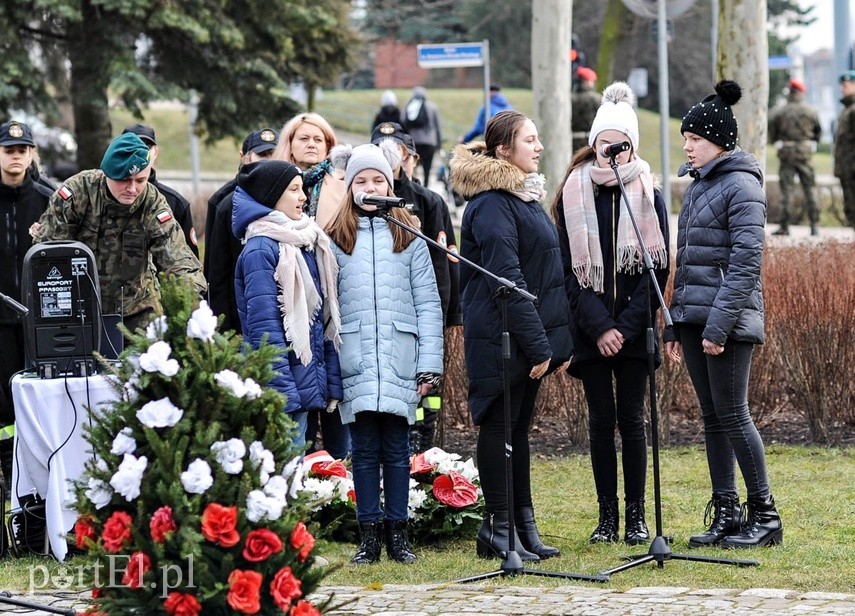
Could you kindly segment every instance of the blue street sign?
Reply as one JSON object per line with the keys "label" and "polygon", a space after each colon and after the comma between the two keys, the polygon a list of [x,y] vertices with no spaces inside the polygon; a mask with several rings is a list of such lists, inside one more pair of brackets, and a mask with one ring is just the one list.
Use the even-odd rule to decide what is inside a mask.
{"label": "blue street sign", "polygon": [[484,58],[483,43],[457,43],[453,44],[423,44],[417,45],[417,57],[418,65],[422,68],[474,67],[484,65]]}
{"label": "blue street sign", "polygon": [[793,67],[793,62],[788,56],[784,55],[779,55],[775,56],[769,56],[768,65],[769,70],[782,69],[789,69]]}

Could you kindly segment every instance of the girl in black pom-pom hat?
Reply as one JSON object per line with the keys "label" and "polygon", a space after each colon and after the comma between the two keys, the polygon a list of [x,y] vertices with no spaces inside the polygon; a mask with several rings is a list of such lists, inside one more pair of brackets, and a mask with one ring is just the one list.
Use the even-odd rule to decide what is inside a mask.
{"label": "girl in black pom-pom hat", "polygon": [[[689,546],[759,547],[783,542],[782,524],[768,482],[763,442],[750,415],[748,403],[748,382],[754,345],[764,343],[764,306],[761,282],[761,266],[765,235],[766,199],[762,188],[763,178],[757,158],[737,147],[738,125],[730,107],[741,99],[741,88],[735,81],[724,80],[715,85],[715,92],[690,109],[680,124],[688,160],[679,170],[680,177],[688,173],[694,179],[685,193],[679,217],[675,276],[670,311],[675,327],[665,333],[666,351],[672,361],[684,359],[701,407],[712,492],[708,511],[715,511],[709,529],[690,538]],[[747,489],[747,505],[742,509],[734,475],[738,464]]]}

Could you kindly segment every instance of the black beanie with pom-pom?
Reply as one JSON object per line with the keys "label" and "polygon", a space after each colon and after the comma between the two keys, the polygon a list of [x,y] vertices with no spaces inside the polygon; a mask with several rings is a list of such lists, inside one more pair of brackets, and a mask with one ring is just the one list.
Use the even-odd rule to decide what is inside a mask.
{"label": "black beanie with pom-pom", "polygon": [[692,107],[683,118],[680,129],[681,133],[690,132],[700,136],[728,151],[733,150],[736,146],[738,135],[738,124],[730,107],[740,100],[742,93],[741,87],[733,80],[722,80],[715,85],[716,94],[709,95],[700,102]]}
{"label": "black beanie with pom-pom", "polygon": [[257,202],[270,208],[275,209],[277,202],[295,177],[302,174],[300,169],[291,163],[277,160],[262,160],[243,165],[238,172],[237,184]]}

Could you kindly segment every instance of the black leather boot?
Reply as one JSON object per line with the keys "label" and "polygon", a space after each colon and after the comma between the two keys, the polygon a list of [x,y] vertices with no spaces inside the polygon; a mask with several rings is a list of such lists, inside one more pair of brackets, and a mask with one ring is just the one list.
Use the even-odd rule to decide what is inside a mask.
{"label": "black leather boot", "polygon": [[382,522],[378,521],[376,522],[360,522],[359,526],[361,542],[354,557],[351,559],[351,563],[356,565],[371,564],[379,561],[381,553],[381,534]]}
{"label": "black leather boot", "polygon": [[516,530],[521,541],[522,547],[526,550],[537,555],[541,560],[559,556],[561,551],[558,548],[546,545],[541,540],[535,521],[533,507],[518,507],[515,513]]}
{"label": "black leather boot", "polygon": [[[484,519],[476,537],[476,550],[479,557],[505,559],[509,548],[509,519],[508,510],[491,513],[485,513]],[[515,528],[515,550],[522,561],[539,562],[541,558],[536,554],[525,549]]]}
{"label": "black leather boot", "polygon": [[410,550],[407,535],[407,520],[393,521],[385,520],[385,529],[386,551],[389,558],[398,562],[405,564],[411,564],[415,562],[417,558],[415,554]]}
{"label": "black leather boot", "polygon": [[650,536],[648,528],[645,522],[645,509],[643,500],[633,500],[625,502],[625,524],[624,543],[631,545],[636,545],[650,542]]}
{"label": "black leather boot", "polygon": [[729,535],[722,540],[720,546],[728,548],[745,548],[760,547],[783,544],[783,532],[781,519],[775,505],[774,500],[771,495],[764,500],[757,500],[749,498],[745,505],[742,523],[738,533]]}
{"label": "black leather boot", "polygon": [[610,543],[618,541],[619,529],[619,523],[618,502],[615,498],[614,500],[599,500],[599,521],[597,526],[592,533],[589,539],[589,543]]}
{"label": "black leather boot", "polygon": [[741,510],[738,496],[724,496],[713,493],[712,497],[705,508],[704,523],[710,525],[706,531],[698,535],[691,536],[688,544],[690,548],[707,547],[719,545],[725,537],[739,531],[741,522]]}

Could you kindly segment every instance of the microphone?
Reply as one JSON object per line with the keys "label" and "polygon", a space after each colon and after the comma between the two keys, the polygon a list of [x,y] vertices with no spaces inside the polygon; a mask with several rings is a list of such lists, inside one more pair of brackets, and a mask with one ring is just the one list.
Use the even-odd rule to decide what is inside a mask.
{"label": "microphone", "polygon": [[598,153],[605,158],[614,158],[624,151],[630,150],[631,144],[627,141],[616,143],[603,145]]}
{"label": "microphone", "polygon": [[404,199],[392,196],[388,196],[370,195],[364,192],[359,192],[354,195],[354,201],[358,206],[373,205],[382,209],[392,207],[406,208],[406,203]]}

